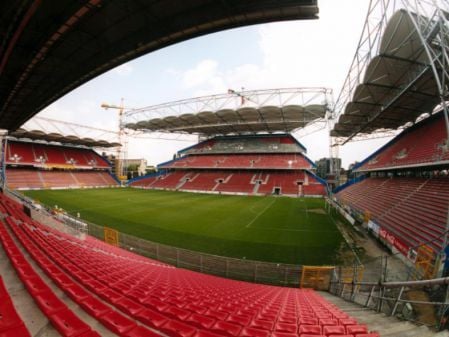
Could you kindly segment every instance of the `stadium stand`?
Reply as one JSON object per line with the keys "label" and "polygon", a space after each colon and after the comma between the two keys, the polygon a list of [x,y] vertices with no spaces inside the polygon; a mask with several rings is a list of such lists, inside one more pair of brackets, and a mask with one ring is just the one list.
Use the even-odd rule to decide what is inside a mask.
{"label": "stadium stand", "polygon": [[152,175],[130,181],[130,186],[146,188],[156,188],[223,193],[266,194],[278,194],[300,196],[306,195],[313,196],[322,196],[326,194],[325,182],[315,176],[312,172],[316,166],[305,156],[306,149],[290,135],[273,135],[216,137],[199,143],[178,152],[179,158],[159,165],[158,169],[162,172],[159,176]]}
{"label": "stadium stand", "polygon": [[8,141],[6,151],[7,155],[6,160],[6,164],[26,166],[43,167],[58,167],[58,166],[74,168],[90,168],[105,169],[109,168],[109,163],[104,159],[92,150],[88,149],[43,144],[13,141]]}
{"label": "stadium stand", "polygon": [[444,171],[447,167],[449,153],[445,148],[445,127],[442,113],[437,113],[404,131],[380,149],[356,166],[353,171],[366,174],[367,178],[351,184],[337,192],[335,196],[339,203],[351,212],[370,220],[369,226],[377,236],[406,256],[415,255],[418,246],[423,245],[431,248],[436,255],[443,249],[444,239],[449,208],[449,179]]}
{"label": "stadium stand", "polygon": [[10,141],[7,142],[6,157],[6,169],[5,171],[7,186],[13,189],[61,188],[70,187],[86,187],[113,186],[118,184],[110,173],[110,166],[108,162],[95,152],[89,149],[60,146],[26,142]]}
{"label": "stadium stand", "polygon": [[[325,336],[349,334],[354,337],[364,337],[368,332],[366,326],[359,324],[348,315],[310,289],[297,289],[255,284],[221,278],[169,266],[104,243],[90,237],[81,240],[30,219],[23,211],[21,205],[1,194],[0,199],[0,211],[5,218],[0,223],[0,239],[3,247],[21,281],[39,307],[62,336],[100,336],[94,330],[67,307],[62,298],[57,297],[36,272],[22,252],[26,250],[30,257],[55,284],[87,313],[118,336],[159,336],[158,331],[168,336],[185,337],[273,336],[280,337],[319,335]],[[23,327],[19,321],[7,316],[8,323],[3,325],[13,328]],[[370,337],[379,337],[375,332]]]}
{"label": "stadium stand", "polygon": [[384,170],[405,167],[409,167],[449,164],[449,149],[446,143],[447,137],[446,129],[443,112],[440,112],[407,129],[384,146],[355,167],[353,170],[361,172],[377,170]]}

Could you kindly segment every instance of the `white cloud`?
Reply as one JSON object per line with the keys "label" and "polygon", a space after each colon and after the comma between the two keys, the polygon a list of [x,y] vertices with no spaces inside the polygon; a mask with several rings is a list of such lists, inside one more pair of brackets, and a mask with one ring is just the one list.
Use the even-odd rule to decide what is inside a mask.
{"label": "white cloud", "polygon": [[183,82],[186,87],[189,88],[197,87],[202,85],[206,86],[218,76],[218,62],[214,60],[206,59],[196,64],[193,68],[188,70],[184,72],[183,77]]}

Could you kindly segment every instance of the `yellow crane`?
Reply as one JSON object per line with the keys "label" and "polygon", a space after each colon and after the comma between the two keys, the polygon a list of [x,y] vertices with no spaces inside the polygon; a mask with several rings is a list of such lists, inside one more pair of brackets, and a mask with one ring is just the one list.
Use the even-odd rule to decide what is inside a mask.
{"label": "yellow crane", "polygon": [[124,131],[123,120],[123,113],[125,109],[124,104],[124,100],[122,97],[120,105],[109,104],[107,103],[102,103],[101,107],[105,109],[113,109],[118,110],[118,128],[119,132],[118,135],[118,142],[122,145],[117,148],[116,155],[115,168],[115,172],[118,178],[122,181],[127,180],[127,167],[126,163],[127,159],[127,142],[126,135]]}

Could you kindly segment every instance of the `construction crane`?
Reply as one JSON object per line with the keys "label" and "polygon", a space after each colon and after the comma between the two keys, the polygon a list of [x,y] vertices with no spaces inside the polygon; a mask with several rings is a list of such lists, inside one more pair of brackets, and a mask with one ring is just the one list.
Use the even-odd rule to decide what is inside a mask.
{"label": "construction crane", "polygon": [[115,172],[120,180],[127,180],[127,167],[126,163],[127,159],[127,142],[126,135],[124,131],[123,122],[123,113],[125,109],[124,104],[124,100],[122,97],[120,105],[109,104],[107,103],[102,103],[101,107],[105,109],[113,109],[118,110],[118,142],[122,145],[117,148],[116,155],[117,159],[115,163]]}

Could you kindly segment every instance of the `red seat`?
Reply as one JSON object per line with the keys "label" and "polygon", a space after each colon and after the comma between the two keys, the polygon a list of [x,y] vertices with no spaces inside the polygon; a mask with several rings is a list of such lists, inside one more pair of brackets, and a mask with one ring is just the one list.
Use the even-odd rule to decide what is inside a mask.
{"label": "red seat", "polygon": [[102,324],[115,333],[121,336],[125,336],[125,333],[129,331],[135,327],[136,323],[132,320],[119,313],[115,311],[112,311],[102,316],[98,319]]}
{"label": "red seat", "polygon": [[346,327],[346,332],[349,334],[355,334],[353,335],[360,334],[364,334],[368,333],[367,326],[365,325],[349,325],[347,326]]}
{"label": "red seat", "polygon": [[0,337],[31,337],[30,333],[29,332],[26,327],[22,324],[19,326],[11,328],[6,331],[1,331],[0,329]]}
{"label": "red seat", "polygon": [[210,309],[205,312],[204,315],[212,317],[217,319],[218,320],[225,320],[229,315],[227,312],[215,310]]}
{"label": "red seat", "polygon": [[213,327],[210,329],[212,330],[228,336],[238,336],[239,332],[242,330],[242,326],[237,324],[225,321],[217,321]]}
{"label": "red seat", "polygon": [[114,303],[114,304],[118,301],[123,297],[123,295],[111,289],[106,288],[106,289],[99,291],[98,294],[99,296],[108,302]]}
{"label": "red seat", "polygon": [[338,321],[335,319],[326,318],[322,318],[320,319],[319,320],[319,324],[322,326],[333,326],[338,325]]}
{"label": "red seat", "polygon": [[252,321],[250,325],[251,327],[260,328],[266,330],[270,330],[270,332],[273,328],[273,321],[269,321],[258,319],[256,319]]}
{"label": "red seat", "polygon": [[197,329],[187,324],[174,320],[168,320],[160,329],[160,330],[168,335],[168,336],[173,337],[190,337],[194,335],[197,331]]}
{"label": "red seat", "polygon": [[86,298],[81,302],[80,301],[80,306],[89,314],[97,319],[101,316],[102,316],[111,311],[111,308],[93,296],[90,295]]}
{"label": "red seat", "polygon": [[59,311],[67,309],[67,306],[51,291],[48,291],[37,294],[34,298],[35,301],[44,314],[47,316],[51,315]]}
{"label": "red seat", "polygon": [[228,315],[227,321],[234,323],[241,324],[239,325],[245,326],[249,325],[249,324],[251,321],[251,316],[247,315],[239,314],[233,314],[229,316]]}
{"label": "red seat", "polygon": [[243,329],[240,334],[241,337],[266,337],[270,336],[270,331],[261,329],[248,327]]}
{"label": "red seat", "polygon": [[67,287],[64,289],[68,296],[74,300],[75,302],[80,303],[89,296],[89,293],[83,288],[77,284],[76,285],[75,283],[68,287]]}
{"label": "red seat", "polygon": [[141,311],[135,315],[135,317],[145,324],[155,328],[158,328],[165,324],[168,320],[168,317],[155,311],[151,309],[143,309],[145,310]]}
{"label": "red seat", "polygon": [[90,279],[86,281],[83,281],[83,286],[84,284],[86,288],[92,291],[97,291],[101,292],[105,287],[106,286],[102,283],[98,281],[93,279]]}
{"label": "red seat", "polygon": [[346,318],[344,319],[339,319],[340,324],[345,326],[348,325],[357,325],[357,321],[355,319],[351,318]]}
{"label": "red seat", "polygon": [[66,288],[74,284],[75,284],[73,280],[68,277],[65,273],[61,273],[61,272],[58,274],[53,274],[51,277],[54,282],[60,287],[62,288]]}
{"label": "red seat", "polygon": [[299,320],[299,325],[317,325],[318,323],[318,319],[314,318],[309,318],[301,317]]}
{"label": "red seat", "polygon": [[344,335],[346,334],[345,327],[343,326],[324,326],[323,329],[323,334],[327,336],[332,335]]}
{"label": "red seat", "polygon": [[165,303],[162,301],[151,296],[147,297],[142,303],[160,312],[162,312],[168,308],[170,306],[166,303]]}
{"label": "red seat", "polygon": [[68,310],[63,310],[51,315],[49,318],[51,322],[57,331],[61,333],[61,335],[67,337],[78,336],[85,333],[89,332],[91,330],[89,326],[76,316],[71,310],[67,309]]}
{"label": "red seat", "polygon": [[9,297],[9,296],[0,300],[0,333],[7,330],[15,327],[19,327],[22,323],[22,321],[18,315]]}
{"label": "red seat", "polygon": [[275,331],[283,332],[294,333],[298,330],[298,328],[296,324],[292,324],[288,323],[278,322],[275,327]]}
{"label": "red seat", "polygon": [[117,307],[126,313],[132,316],[133,316],[144,309],[145,308],[141,305],[132,300],[125,297],[123,297],[115,303],[116,307]]}
{"label": "red seat", "polygon": [[319,325],[300,325],[299,329],[299,333],[300,333],[302,337],[302,334],[311,334],[320,335],[322,331],[321,330],[321,326]]}
{"label": "red seat", "polygon": [[192,314],[189,310],[185,310],[174,306],[170,306],[165,310],[163,310],[163,313],[168,316],[172,318],[184,321]]}
{"label": "red seat", "polygon": [[50,289],[45,283],[39,276],[35,276],[37,277],[32,277],[25,279],[24,284],[25,282],[25,286],[32,296],[34,297],[40,293],[50,291]]}
{"label": "red seat", "polygon": [[189,317],[185,321],[199,328],[204,328],[209,329],[215,324],[216,320],[213,318],[206,316],[194,313]]}

